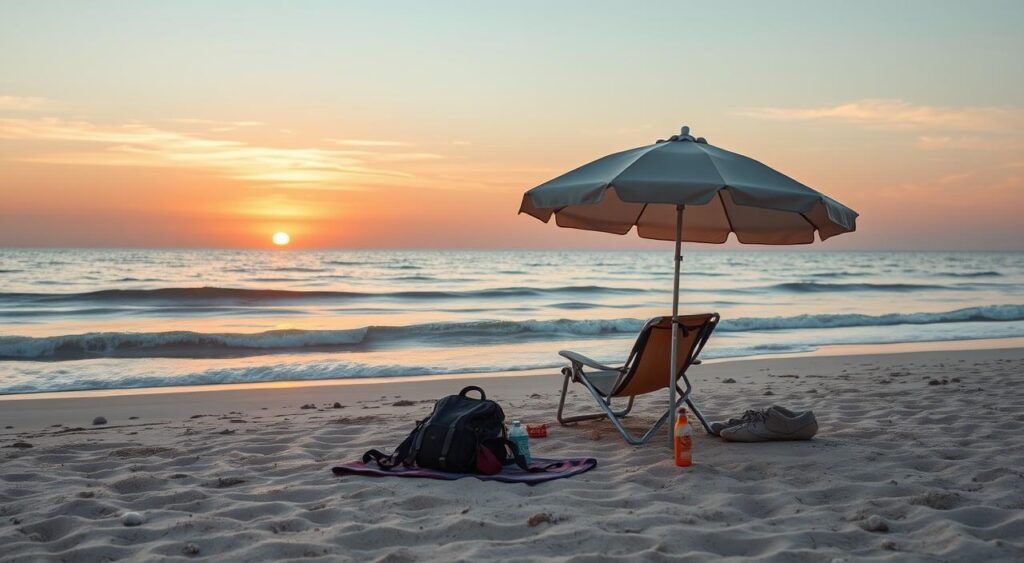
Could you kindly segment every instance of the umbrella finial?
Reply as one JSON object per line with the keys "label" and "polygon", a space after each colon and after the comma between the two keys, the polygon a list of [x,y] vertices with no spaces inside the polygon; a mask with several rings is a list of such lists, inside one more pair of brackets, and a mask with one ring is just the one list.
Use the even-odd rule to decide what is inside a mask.
{"label": "umbrella finial", "polygon": [[706,141],[703,137],[699,138],[696,138],[690,134],[690,127],[685,125],[681,127],[680,134],[673,135],[666,140],[664,139],[659,139],[657,143],[667,142],[688,141],[693,142],[706,143]]}

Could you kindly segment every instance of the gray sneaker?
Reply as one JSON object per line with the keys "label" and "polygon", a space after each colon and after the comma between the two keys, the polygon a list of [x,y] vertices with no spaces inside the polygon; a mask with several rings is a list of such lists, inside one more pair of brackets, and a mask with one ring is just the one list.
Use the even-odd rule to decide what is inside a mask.
{"label": "gray sneaker", "polygon": [[806,440],[811,438],[817,433],[818,425],[815,417],[812,411],[794,412],[779,406],[773,406],[762,411],[756,411],[741,424],[722,429],[719,435],[727,441],[740,442],[757,442],[781,440]]}
{"label": "gray sneaker", "polygon": [[719,436],[721,431],[727,428],[743,424],[761,411],[747,410],[738,418],[731,418],[726,421],[722,421],[712,422],[710,425],[711,435]]}

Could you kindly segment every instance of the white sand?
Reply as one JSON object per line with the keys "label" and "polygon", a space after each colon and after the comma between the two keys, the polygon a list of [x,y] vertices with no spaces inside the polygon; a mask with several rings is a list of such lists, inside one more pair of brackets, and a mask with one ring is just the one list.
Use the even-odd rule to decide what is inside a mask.
{"label": "white sand", "polygon": [[[786,561],[866,560],[1024,561],[1024,349],[728,362],[694,368],[699,403],[710,415],[725,415],[774,403],[816,410],[822,429],[816,440],[801,443],[729,444],[697,432],[693,468],[675,468],[665,439],[639,449],[625,445],[606,421],[552,428],[549,438],[532,442],[534,453],[546,456],[594,456],[600,466],[585,475],[532,487],[467,479],[455,481],[334,477],[328,467],[373,447],[392,448],[430,407],[429,400],[478,382],[514,417],[552,422],[560,379],[549,376],[423,382],[398,385],[352,385],[83,398],[0,401],[0,561],[208,558],[219,560],[313,559],[411,561],[427,560],[540,559],[705,560],[714,557]],[[640,401],[634,427],[650,420],[661,402]],[[124,527],[120,517],[129,510],[141,513],[146,521],[138,527]],[[864,530],[873,515],[888,525],[888,532]],[[552,520],[532,527],[528,521],[540,513]],[[107,426],[91,426],[94,416],[105,416]],[[415,401],[412,406],[393,406],[399,399]],[[14,442],[31,443],[32,448],[10,448]],[[344,409],[322,408],[338,400]],[[580,388],[577,405],[588,406]]]}

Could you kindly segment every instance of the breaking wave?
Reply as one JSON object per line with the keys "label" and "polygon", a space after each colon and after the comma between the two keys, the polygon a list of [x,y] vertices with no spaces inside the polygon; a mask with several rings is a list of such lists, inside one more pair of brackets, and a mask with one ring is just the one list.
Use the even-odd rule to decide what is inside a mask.
{"label": "breaking wave", "polygon": [[[121,332],[104,332],[44,337],[0,336],[0,360],[56,361],[106,357],[174,357],[197,358],[237,357],[300,351],[351,351],[403,346],[441,347],[562,339],[584,339],[609,336],[625,336],[634,334],[645,324],[643,318],[588,320],[557,319],[553,320],[442,322],[401,326],[371,326],[342,330],[278,330],[255,333],[206,333],[179,331],[143,333]],[[880,315],[848,314],[824,314],[783,317],[753,317],[722,320],[716,331],[735,333],[780,330],[818,329],[974,322],[1004,322],[1024,320],[1024,305],[995,305],[932,313],[896,313]]]}
{"label": "breaking wave", "polygon": [[58,302],[116,302],[131,303],[146,302],[213,303],[218,302],[247,303],[277,301],[328,300],[338,300],[370,298],[423,299],[469,299],[542,296],[549,295],[625,294],[644,293],[650,291],[641,288],[611,287],[589,285],[585,286],[563,286],[546,288],[534,287],[503,287],[461,291],[420,290],[385,292],[333,291],[308,291],[211,287],[143,289],[112,289],[81,293],[0,293],[0,303],[7,302],[51,303]]}

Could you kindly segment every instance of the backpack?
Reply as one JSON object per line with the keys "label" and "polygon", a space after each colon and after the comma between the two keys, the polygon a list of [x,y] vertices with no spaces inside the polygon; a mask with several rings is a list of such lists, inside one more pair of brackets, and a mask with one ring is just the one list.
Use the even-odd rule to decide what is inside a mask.
{"label": "backpack", "polygon": [[[417,422],[416,427],[391,455],[386,455],[378,450],[371,450],[365,453],[362,459],[364,463],[376,462],[382,469],[388,469],[401,465],[408,467],[414,466],[451,472],[466,473],[495,474],[501,471],[503,466],[515,463],[527,471],[536,472],[545,469],[528,467],[512,441],[508,441],[504,425],[505,415],[498,403],[487,399],[483,390],[475,386],[467,386],[457,395],[450,395],[437,401],[431,414],[426,418]],[[466,394],[472,391],[479,392],[480,399],[470,397]]]}

